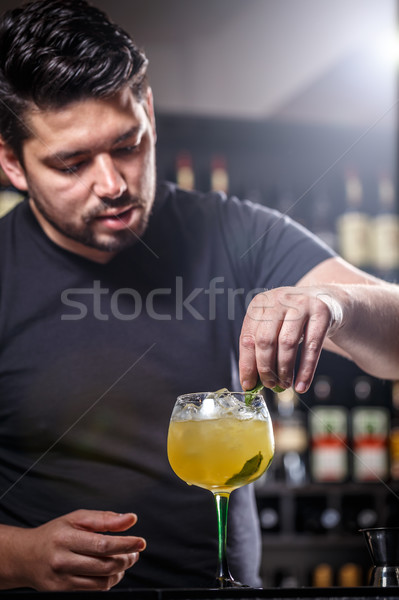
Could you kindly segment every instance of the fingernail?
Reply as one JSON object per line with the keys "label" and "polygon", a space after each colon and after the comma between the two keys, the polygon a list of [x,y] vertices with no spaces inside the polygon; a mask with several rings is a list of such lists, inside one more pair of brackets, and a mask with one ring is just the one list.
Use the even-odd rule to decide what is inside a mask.
{"label": "fingernail", "polygon": [[124,517],[129,516],[135,518],[133,519],[137,519],[137,515],[134,513],[120,513],[116,516],[120,517]]}
{"label": "fingernail", "polygon": [[295,385],[295,389],[298,393],[302,393],[306,391],[306,386],[304,382],[299,382]]}
{"label": "fingernail", "polygon": [[141,543],[139,545],[139,551],[141,551],[145,549],[146,547],[146,541],[143,539],[140,540]]}
{"label": "fingernail", "polygon": [[254,387],[250,382],[246,380],[247,381],[243,381],[242,386],[243,389],[245,390],[252,389],[252,387]]}

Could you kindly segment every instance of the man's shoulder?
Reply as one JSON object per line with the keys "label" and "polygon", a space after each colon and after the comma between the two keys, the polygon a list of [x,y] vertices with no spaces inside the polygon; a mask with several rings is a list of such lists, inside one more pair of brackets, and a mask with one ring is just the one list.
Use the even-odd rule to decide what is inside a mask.
{"label": "man's shoulder", "polygon": [[252,214],[257,215],[261,214],[266,217],[273,217],[276,212],[263,205],[255,203],[244,198],[240,198],[234,195],[229,195],[221,191],[211,191],[189,190],[181,188],[176,184],[171,182],[162,182],[159,187],[157,196],[160,200],[160,204],[165,204],[169,209],[187,213],[206,214],[219,213],[224,217],[230,213]]}

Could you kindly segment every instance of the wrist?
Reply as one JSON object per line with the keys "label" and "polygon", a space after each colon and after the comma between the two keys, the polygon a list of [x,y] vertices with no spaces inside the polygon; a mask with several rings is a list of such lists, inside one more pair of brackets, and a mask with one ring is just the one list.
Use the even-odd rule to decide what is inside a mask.
{"label": "wrist", "polygon": [[29,558],[33,555],[29,546],[29,539],[31,530],[19,527],[0,525],[0,589],[10,589],[26,587],[33,587],[32,582],[29,576]]}
{"label": "wrist", "polygon": [[317,294],[317,298],[323,302],[329,309],[330,313],[330,323],[326,335],[327,338],[332,338],[338,331],[343,325],[344,321],[344,313],[341,302],[335,297],[331,293],[324,292]]}

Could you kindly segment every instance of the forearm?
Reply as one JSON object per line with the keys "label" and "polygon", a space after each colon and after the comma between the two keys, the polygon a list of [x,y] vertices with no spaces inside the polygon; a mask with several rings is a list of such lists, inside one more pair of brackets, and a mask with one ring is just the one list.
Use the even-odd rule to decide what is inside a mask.
{"label": "forearm", "polygon": [[32,587],[25,572],[26,559],[30,552],[28,543],[29,533],[28,529],[4,525],[0,525],[0,589],[9,589],[25,587]]}
{"label": "forearm", "polygon": [[361,284],[325,286],[328,293],[339,302],[342,308],[343,316],[342,324],[325,343],[325,348],[347,355],[361,368],[372,375],[383,378],[394,379],[399,378],[399,286],[387,283],[376,285]]}

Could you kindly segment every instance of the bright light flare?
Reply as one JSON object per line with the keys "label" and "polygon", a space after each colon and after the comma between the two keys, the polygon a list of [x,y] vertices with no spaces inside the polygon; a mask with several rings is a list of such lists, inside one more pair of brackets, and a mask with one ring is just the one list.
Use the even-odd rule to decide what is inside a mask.
{"label": "bright light flare", "polygon": [[379,57],[381,59],[387,62],[399,65],[399,31],[378,41],[376,45],[376,53]]}

